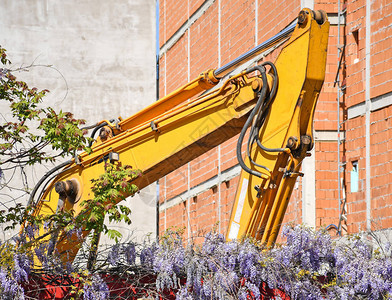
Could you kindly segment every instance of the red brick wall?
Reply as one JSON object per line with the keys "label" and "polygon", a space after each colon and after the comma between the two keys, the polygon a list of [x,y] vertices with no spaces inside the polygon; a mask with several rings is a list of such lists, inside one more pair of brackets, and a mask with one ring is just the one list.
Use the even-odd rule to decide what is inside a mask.
{"label": "red brick wall", "polygon": [[[161,58],[160,62],[161,76],[161,82],[160,91],[168,93],[185,82],[189,72],[189,78],[194,78],[202,71],[208,68],[217,67],[219,61],[224,64],[252,48],[258,43],[272,36],[286,26],[295,18],[300,9],[300,1],[285,1],[283,9],[279,4],[283,1],[259,1],[258,14],[256,19],[255,1],[237,1],[221,0],[220,5],[220,33],[219,32],[218,16],[219,2],[215,1],[200,18],[195,21],[190,28]],[[192,199],[190,206],[191,216],[191,223],[197,223],[197,225],[191,225],[191,234],[195,236],[212,228],[213,223],[220,220],[222,231],[226,229],[230,216],[231,208],[235,193],[237,177],[226,183],[220,184],[220,189],[216,187]],[[217,175],[218,171],[218,149],[213,149],[204,155],[184,166],[178,171],[167,176],[165,188],[161,179],[160,202],[171,199],[187,190],[188,186],[193,187]],[[237,161],[235,153],[236,136],[220,146],[220,169],[223,171],[236,165]],[[287,221],[301,222],[301,191],[300,187],[294,192],[296,199],[288,208]],[[161,40],[161,45],[171,37],[176,30],[164,28],[173,26],[173,21],[169,17],[188,10],[181,6],[177,12],[166,12],[166,21],[161,19],[160,31],[166,34]],[[324,117],[319,117],[320,124],[324,122],[331,128],[332,112],[337,111],[328,103],[324,103]],[[167,209],[167,218],[161,217],[161,228],[180,225],[171,216],[172,209]],[[216,195],[220,191],[221,207],[217,208]],[[166,0],[162,2],[166,5],[161,12],[161,18],[164,10],[169,8],[171,4]],[[278,53],[274,53],[269,59],[273,60]],[[329,81],[333,81],[333,69]],[[181,17],[181,24],[186,23]],[[217,215],[219,210],[221,214],[219,218]],[[203,212],[208,206],[208,212]],[[214,202],[207,204],[208,200]],[[184,218],[179,215],[179,220]],[[221,48],[218,52],[219,44]],[[332,106],[337,104],[332,102]],[[218,39],[220,35],[220,44]],[[190,175],[188,179],[188,170]],[[164,216],[165,212],[160,215]]]}
{"label": "red brick wall", "polygon": [[214,3],[192,26],[190,30],[190,78],[192,79],[197,77],[202,72],[208,69],[217,68],[218,64],[218,48],[219,44],[218,37],[218,18],[216,17],[218,13],[218,7],[217,3]]}
{"label": "red brick wall", "polygon": [[[181,26],[188,26],[187,20],[203,3],[212,5],[195,20],[175,44],[160,56],[160,91],[162,97],[206,69],[221,66],[278,32],[295,18],[300,9],[301,1],[275,0],[257,0],[258,6],[256,11],[255,0],[227,0],[178,2],[173,0],[160,0],[160,46],[164,45]],[[336,25],[331,26],[327,61],[326,78],[316,111],[314,127],[318,133],[336,133],[338,125],[338,114],[337,89],[335,81],[339,60],[338,47],[346,43],[345,55],[339,72],[341,85],[345,87],[339,103],[340,121],[346,120],[341,128],[347,138],[340,146],[341,160],[347,162],[341,194],[347,191],[348,232],[356,232],[366,227],[365,173],[365,117],[360,116],[347,120],[347,110],[365,101],[365,57],[366,19],[365,0],[342,1],[342,6],[347,8],[346,25],[340,28],[340,41],[338,41],[338,29]],[[219,171],[223,172],[236,165],[235,147],[238,137],[234,137],[164,178],[160,182],[160,202],[168,208],[162,210],[160,216],[160,227],[162,231],[172,226],[186,226],[186,236],[196,237],[210,230],[219,221],[219,227],[224,234],[228,223],[238,178],[231,179],[207,190],[191,199],[186,199],[180,204],[170,207],[170,200],[192,188],[216,177]],[[392,136],[391,127],[391,108],[387,107],[373,112],[371,116],[372,216],[383,228],[392,226],[390,198],[392,192],[391,177],[392,168],[389,141]],[[317,141],[315,145],[316,226],[338,225],[339,220],[337,140],[331,139]],[[387,0],[372,1],[371,70],[371,97],[379,96],[392,91],[392,40],[391,36],[392,6]],[[302,223],[302,182],[301,178],[295,189],[285,217],[284,222]],[[351,193],[349,188],[351,163],[354,159],[359,161],[359,192]],[[316,0],[314,8],[337,14],[338,1]],[[277,55],[276,50],[268,59],[274,60]],[[383,160],[389,163],[383,166]]]}
{"label": "red brick wall", "polygon": [[[347,47],[346,55],[347,73],[347,95],[346,104],[348,108],[365,100],[365,74],[364,70],[365,66],[365,34],[366,30],[365,15],[365,8],[366,2],[362,0],[363,1],[349,1],[347,4]],[[353,36],[356,31],[357,33],[357,39]]]}
{"label": "red brick wall", "polygon": [[[374,230],[392,228],[391,208],[392,174],[390,145],[392,136],[391,124],[392,106],[386,106],[371,112],[370,117],[370,200],[370,214],[371,228]],[[347,173],[348,226],[351,233],[367,229],[366,196],[366,118],[363,107],[362,115],[355,117],[347,121],[346,139]],[[391,26],[392,20],[392,3],[388,1],[372,1],[371,5],[370,66],[370,99],[390,93],[392,89],[391,79],[392,73],[392,66],[391,62],[392,52]],[[347,70],[347,108],[351,109],[359,104],[364,107],[366,83],[366,25],[366,1],[349,1],[347,5],[347,50],[346,54]],[[353,161],[358,161],[359,171],[358,192],[351,192],[350,188],[352,164]]]}
{"label": "red brick wall", "polygon": [[[286,0],[260,0],[258,3],[258,44],[265,40],[269,38],[287,26],[290,22],[296,18],[301,8],[301,1],[297,0],[296,1]],[[254,4],[253,0],[252,2],[253,6]]]}
{"label": "red brick wall", "polygon": [[[348,226],[349,232],[356,232],[360,229],[366,229],[366,219],[365,184],[365,124],[364,117],[358,117],[348,121],[346,133],[346,142],[347,150],[346,154],[348,159],[347,162],[347,168],[348,184],[347,195],[348,203],[347,207],[348,211]],[[351,192],[349,187],[351,182],[350,172],[352,169],[352,161],[358,161],[359,173],[359,182],[358,186],[359,188],[358,192],[352,193]]]}
{"label": "red brick wall", "polygon": [[302,185],[303,181],[301,177],[299,177],[293,191],[292,196],[284,217],[283,224],[293,223],[296,224],[300,224],[303,222],[302,213],[302,200],[301,202],[302,194]]}
{"label": "red brick wall", "polygon": [[160,16],[160,24],[159,28],[160,36],[159,41],[161,46],[170,39],[173,35],[187,20],[189,16],[188,5],[188,1],[159,0]]}
{"label": "red brick wall", "polygon": [[[319,97],[315,113],[314,124],[314,129],[318,131],[324,131],[326,130],[333,131],[337,129],[337,89],[335,84],[335,80],[338,66],[337,62],[338,58],[338,53],[337,49],[338,43],[338,30],[337,26],[331,26],[329,34],[328,47],[327,61],[325,79],[323,87]],[[344,27],[342,26],[340,30],[340,41],[342,44],[344,32]],[[340,109],[340,119],[343,119],[342,109]],[[343,72],[340,70],[340,76],[343,77]]]}
{"label": "red brick wall", "polygon": [[316,227],[325,227],[331,224],[338,224],[339,211],[338,194],[338,176],[337,172],[338,168],[337,157],[337,143],[334,142],[325,141],[316,143],[315,155],[316,167]]}
{"label": "red brick wall", "polygon": [[165,68],[166,74],[166,93],[169,93],[188,82],[188,68],[187,63],[188,55],[187,51],[188,47],[188,35],[183,35],[174,46],[169,50],[165,56],[166,62]]}
{"label": "red brick wall", "polygon": [[[323,10],[329,13],[334,12],[338,12],[338,0],[315,0],[314,3],[314,9],[317,10]],[[347,1],[345,1],[341,0],[340,2],[344,5],[343,3]]]}
{"label": "red brick wall", "polygon": [[372,201],[371,206],[372,210],[371,211],[373,222],[373,229],[386,228],[392,228],[392,159],[391,161],[392,154],[392,108],[390,105],[389,107],[375,111],[371,115],[370,141],[372,146],[371,153],[371,165],[372,169],[371,176],[371,195]]}
{"label": "red brick wall", "polygon": [[254,1],[238,0],[221,0],[221,57],[222,65],[226,64],[240,55],[251,49],[255,46],[255,8]]}
{"label": "red brick wall", "polygon": [[388,0],[372,1],[372,20],[371,27],[372,25],[371,46],[371,97],[379,96],[389,92],[392,90],[392,15],[392,2]]}

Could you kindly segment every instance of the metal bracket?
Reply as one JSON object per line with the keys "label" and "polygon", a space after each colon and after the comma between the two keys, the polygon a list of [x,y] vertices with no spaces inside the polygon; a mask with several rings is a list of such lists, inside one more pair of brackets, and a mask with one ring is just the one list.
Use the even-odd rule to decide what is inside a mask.
{"label": "metal bracket", "polygon": [[157,126],[154,121],[151,121],[150,126],[153,131],[158,132],[159,132],[159,130]]}

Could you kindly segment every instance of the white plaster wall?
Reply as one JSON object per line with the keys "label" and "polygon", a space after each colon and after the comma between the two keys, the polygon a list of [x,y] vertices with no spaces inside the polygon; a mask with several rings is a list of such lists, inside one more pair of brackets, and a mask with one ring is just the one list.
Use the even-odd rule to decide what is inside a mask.
{"label": "white plaster wall", "polygon": [[[104,119],[109,119],[121,116],[125,118],[155,101],[156,86],[156,45],[155,39],[156,29],[156,0],[69,0],[65,1],[53,0],[0,0],[0,26],[1,30],[0,44],[8,50],[8,54],[15,67],[22,65],[51,65],[51,68],[37,66],[26,72],[14,75],[27,81],[30,87],[35,86],[40,89],[50,89],[50,94],[46,97],[45,104],[66,111],[73,112],[77,118],[85,118],[88,125]],[[149,187],[138,196],[128,199],[132,212],[133,228],[121,228],[126,238],[129,230],[144,234],[148,232],[155,232],[155,206],[156,196],[155,187]],[[43,173],[46,167],[27,170],[30,187]],[[0,102],[0,118],[9,117],[4,104]],[[0,197],[0,202],[4,201],[5,197]]]}

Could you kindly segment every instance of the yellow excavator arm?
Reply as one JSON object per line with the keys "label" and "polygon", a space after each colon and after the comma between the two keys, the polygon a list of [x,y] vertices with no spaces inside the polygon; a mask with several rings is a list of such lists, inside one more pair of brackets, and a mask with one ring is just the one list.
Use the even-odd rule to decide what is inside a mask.
{"label": "yellow excavator arm", "polygon": [[[228,232],[228,240],[247,234],[260,238],[270,244],[274,242],[303,159],[313,144],[312,124],[315,106],[324,78],[329,24],[324,13],[304,9],[300,12],[297,22],[261,48],[271,47],[291,33],[291,37],[274,63],[262,63],[228,78],[221,78],[241,61],[257,54],[252,52],[227,67],[204,72],[199,77],[132,116],[123,120],[102,122],[100,136],[92,146],[92,153],[83,152],[70,163],[57,168],[60,172],[40,193],[34,188],[30,203],[35,206],[34,215],[54,214],[60,209],[73,209],[76,215],[83,209],[82,202],[93,197],[91,180],[103,173],[105,162],[109,160],[141,170],[142,176],[133,182],[141,189],[232,137],[240,133],[238,150],[239,160],[244,169],[242,173]],[[59,239],[55,247],[61,253],[66,253],[67,261],[72,261],[79,250],[79,245],[68,239]],[[241,145],[248,127],[251,127],[246,159],[242,160]]]}
{"label": "yellow excavator arm", "polygon": [[[263,124],[253,124],[251,129],[248,144],[249,154],[244,164],[251,170],[242,169],[228,230],[227,239],[236,239],[246,235],[252,236],[271,247],[275,243],[297,177],[303,175],[300,171],[302,161],[309,153],[313,146],[313,121],[316,104],[325,76],[329,23],[318,21],[310,17],[311,11],[304,9],[299,15],[298,24],[289,41],[277,58],[275,65],[279,79],[279,83],[275,98],[267,110],[260,116],[263,120]],[[240,135],[240,139],[245,133],[246,125]]]}

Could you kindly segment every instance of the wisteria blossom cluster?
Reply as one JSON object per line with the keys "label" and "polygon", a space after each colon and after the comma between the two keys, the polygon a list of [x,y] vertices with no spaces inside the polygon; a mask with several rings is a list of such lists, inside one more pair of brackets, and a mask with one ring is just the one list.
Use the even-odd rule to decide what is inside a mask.
{"label": "wisteria blossom cluster", "polygon": [[[216,232],[207,234],[202,245],[187,244],[178,232],[170,231],[160,240],[148,245],[138,245],[134,243],[116,244],[109,250],[99,269],[84,282],[79,297],[83,299],[108,299],[115,296],[105,281],[106,274],[130,274],[130,270],[141,270],[155,280],[155,287],[150,294],[156,296],[171,291],[176,299],[291,299],[392,299],[392,245],[386,240],[382,241],[377,234],[364,234],[334,239],[324,230],[315,231],[304,226],[285,226],[281,232],[286,241],[272,249],[266,249],[253,239],[226,242],[224,236]],[[15,252],[7,269],[4,264],[0,270],[0,299],[24,299],[26,292],[22,287],[26,285],[33,270],[33,262],[28,254]],[[77,269],[74,265],[71,271],[52,267],[46,270],[52,272],[75,273]],[[42,255],[42,263],[51,259]]]}
{"label": "wisteria blossom cluster", "polygon": [[[376,235],[363,234],[333,240],[326,230],[315,231],[304,226],[285,226],[281,234],[287,239],[284,244],[275,246],[272,250],[265,249],[252,239],[226,242],[222,235],[214,232],[208,233],[202,246],[185,246],[179,237],[168,246],[164,243],[154,245],[146,250],[149,254],[148,264],[154,266],[154,271],[157,275],[157,288],[159,292],[168,288],[177,289],[177,299],[261,299],[275,296],[278,300],[283,295],[290,299],[392,299],[392,245],[388,242],[382,243]],[[176,279],[184,278],[184,284]]]}
{"label": "wisteria blossom cluster", "polygon": [[2,269],[0,271],[0,299],[24,299],[24,292],[22,288],[15,279],[8,275],[6,270]]}
{"label": "wisteria blossom cluster", "polygon": [[12,253],[11,249],[7,248],[5,250],[2,244],[3,248],[1,252],[1,260],[6,262],[13,267],[12,268],[6,269],[4,265],[1,266],[0,273],[0,299],[25,299],[24,290],[21,285],[23,282],[27,282],[30,274],[32,261],[30,259],[26,254],[22,253]]}
{"label": "wisteria blossom cluster", "polygon": [[108,299],[109,297],[109,289],[107,285],[102,279],[101,277],[97,275],[93,275],[91,279],[91,282],[84,284],[84,288],[83,299],[100,300]]}

